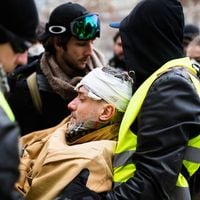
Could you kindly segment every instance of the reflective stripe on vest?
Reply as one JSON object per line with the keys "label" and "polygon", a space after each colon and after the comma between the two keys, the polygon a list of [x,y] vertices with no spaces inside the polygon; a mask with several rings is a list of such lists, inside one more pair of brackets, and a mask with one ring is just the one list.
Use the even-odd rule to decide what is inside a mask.
{"label": "reflective stripe on vest", "polygon": [[[115,152],[113,164],[114,172],[114,187],[122,183],[122,182],[126,182],[129,178],[133,176],[136,169],[135,165],[131,159],[136,149],[137,141],[137,137],[130,129],[131,124],[136,120],[148,91],[152,84],[157,78],[159,75],[176,66],[180,66],[186,69],[189,73],[191,79],[199,95],[200,95],[200,85],[199,80],[196,79],[196,70],[192,67],[191,62],[189,58],[183,58],[179,59],[176,59],[168,62],[150,76],[137,90],[134,94],[130,101],[121,123],[119,133],[117,146]],[[183,163],[188,171],[190,175],[194,174],[200,166],[200,136],[197,136],[189,141]],[[187,181],[183,175],[179,173],[176,186],[178,187],[174,193],[176,200],[190,200],[190,195]]]}
{"label": "reflective stripe on vest", "polygon": [[0,90],[0,106],[2,107],[4,111],[11,121],[15,121],[15,119],[13,113],[10,108],[2,92]]}
{"label": "reflective stripe on vest", "polygon": [[170,198],[170,200],[191,200],[190,192],[188,183],[184,176],[181,174],[179,174],[176,186],[177,186],[175,190]]}

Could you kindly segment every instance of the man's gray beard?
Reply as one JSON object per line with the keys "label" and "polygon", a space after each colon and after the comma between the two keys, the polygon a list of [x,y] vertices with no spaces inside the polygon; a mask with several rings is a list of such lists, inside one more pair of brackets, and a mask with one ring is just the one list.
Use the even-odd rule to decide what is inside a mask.
{"label": "man's gray beard", "polygon": [[67,127],[67,132],[76,131],[87,131],[97,129],[95,128],[97,123],[98,125],[99,123],[100,122],[93,121],[77,122],[72,121],[70,122],[69,123]]}
{"label": "man's gray beard", "polygon": [[66,136],[66,140],[69,142],[73,142],[82,137],[88,133],[89,133],[91,129],[88,126],[88,129],[85,125],[85,123],[77,123],[72,121],[67,124]]}
{"label": "man's gray beard", "polygon": [[77,130],[83,126],[83,123],[69,122],[67,126],[67,133],[73,131],[73,130]]}
{"label": "man's gray beard", "polygon": [[66,137],[66,138],[68,142],[72,142],[84,136],[94,130],[100,129],[101,128],[109,124],[109,122],[104,123],[93,121],[88,121],[80,123],[77,123],[72,121],[67,124]]}

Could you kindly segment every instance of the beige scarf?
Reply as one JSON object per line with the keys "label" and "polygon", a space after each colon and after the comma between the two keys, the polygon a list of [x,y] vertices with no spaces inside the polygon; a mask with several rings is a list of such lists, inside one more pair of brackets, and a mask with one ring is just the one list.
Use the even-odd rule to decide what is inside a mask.
{"label": "beige scarf", "polygon": [[97,67],[102,67],[104,64],[104,58],[102,54],[96,50],[94,49],[93,55],[92,55],[88,61],[88,63],[84,71],[78,72],[75,68],[73,72],[70,66],[66,66],[66,71],[69,71],[69,73],[64,72],[61,67],[57,64],[53,56],[49,55],[48,53],[44,53],[41,59],[40,63],[41,69],[48,81],[53,90],[58,94],[64,99],[71,99],[75,97],[76,93],[74,90],[74,86],[80,81],[82,77],[88,73],[88,72]]}
{"label": "beige scarf", "polygon": [[88,168],[90,171],[90,175],[87,184],[89,188],[98,192],[102,192],[111,189],[112,185],[112,156],[116,143],[115,141],[117,137],[119,129],[119,124],[113,124],[92,132],[79,139],[72,144],[66,143],[65,136],[66,123],[71,119],[67,117],[58,125],[54,127],[40,131],[36,131],[21,138],[22,148],[24,149],[19,168],[20,172],[20,178],[15,187],[24,195],[26,200],[47,200],[54,199],[71,180],[78,175],[79,172],[84,168]]}

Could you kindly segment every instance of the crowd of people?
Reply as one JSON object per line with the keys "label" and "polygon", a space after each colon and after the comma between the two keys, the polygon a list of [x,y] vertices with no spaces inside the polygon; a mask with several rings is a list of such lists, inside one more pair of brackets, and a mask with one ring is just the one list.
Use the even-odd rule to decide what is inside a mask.
{"label": "crowd of people", "polygon": [[108,24],[111,28],[115,28],[116,33],[113,37],[113,57],[106,61],[104,54],[99,49],[95,48],[95,39],[101,36],[101,13],[95,13],[78,3],[67,2],[60,4],[52,10],[46,23],[39,23],[38,12],[34,0],[8,0],[3,2],[0,8],[0,152],[0,199],[5,200],[54,200],[86,200],[106,199],[111,200],[200,200],[200,37],[199,27],[194,24],[186,24],[182,6],[179,0],[143,0],[136,4],[122,21]]}

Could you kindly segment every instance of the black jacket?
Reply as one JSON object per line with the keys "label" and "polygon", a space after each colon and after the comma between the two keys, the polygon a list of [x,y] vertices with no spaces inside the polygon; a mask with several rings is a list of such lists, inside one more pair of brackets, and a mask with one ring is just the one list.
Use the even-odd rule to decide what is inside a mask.
{"label": "black jacket", "polygon": [[177,176],[182,168],[182,162],[185,150],[186,150],[188,140],[199,134],[200,130],[200,99],[185,70],[178,69],[180,70],[173,70],[163,75],[154,82],[148,93],[138,117],[137,124],[132,124],[132,131],[138,134],[138,143],[136,152],[133,157],[133,160],[136,165],[137,169],[134,177],[121,186],[110,193],[108,199],[121,199],[160,200],[170,199],[176,184]]}
{"label": "black jacket", "polygon": [[[48,128],[58,124],[64,117],[68,116],[70,112],[67,108],[67,105],[73,96],[66,100],[65,100],[60,96],[54,92],[52,90],[48,82],[40,68],[39,64],[40,60],[37,60],[27,66],[25,66],[21,69],[20,67],[15,74],[11,76],[9,80],[10,84],[11,91],[7,97],[7,99],[22,130],[22,136],[30,132],[37,130]],[[26,78],[35,70],[37,74],[37,80],[38,84],[43,85],[39,89],[43,105],[42,110],[42,114],[39,113],[33,103],[27,83]]]}
{"label": "black jacket", "polygon": [[[170,199],[176,184],[177,176],[183,169],[182,162],[187,143],[189,139],[200,133],[200,99],[191,82],[184,70],[177,69],[164,74],[153,83],[147,95],[137,119],[137,123],[132,125],[132,129],[138,135],[136,152],[133,157],[133,161],[136,165],[137,169],[135,175],[128,181],[108,194],[107,199],[152,200],[166,200]],[[170,60],[183,57],[183,50],[182,45],[184,18],[182,8],[180,2],[176,0],[143,0],[138,4],[124,20],[120,23],[120,31],[125,57],[126,64],[129,70],[135,70],[137,88],[154,72],[164,64]]]}
{"label": "black jacket", "polygon": [[20,131],[17,123],[15,122],[11,122],[10,120],[5,113],[2,107],[0,105],[0,199],[5,200],[10,200],[19,199],[13,194],[14,189],[14,185],[17,180],[19,176],[18,166],[19,164],[19,141]]}

